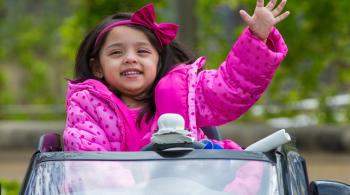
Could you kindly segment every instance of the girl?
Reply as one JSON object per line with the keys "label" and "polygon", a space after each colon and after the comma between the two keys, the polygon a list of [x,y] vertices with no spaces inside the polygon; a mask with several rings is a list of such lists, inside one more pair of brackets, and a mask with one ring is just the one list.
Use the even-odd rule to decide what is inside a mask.
{"label": "girl", "polygon": [[[149,143],[151,136],[157,128],[157,120],[163,113],[176,113],[184,116],[186,128],[190,131],[190,135],[199,141],[206,138],[200,127],[221,125],[239,117],[245,112],[256,102],[267,87],[277,68],[287,53],[287,48],[281,36],[274,25],[287,17],[289,12],[279,15],[287,2],[284,0],[276,7],[276,0],[272,0],[264,7],[264,0],[258,0],[253,16],[249,16],[244,10],[240,11],[241,17],[248,25],[218,70],[207,70],[199,71],[205,63],[205,57],[195,59],[174,41],[178,27],[174,24],[158,24],[154,21],[155,17],[153,5],[149,4],[132,14],[117,14],[107,18],[89,33],[80,46],[76,60],[75,71],[75,80],[68,83],[67,98],[67,117],[66,126],[63,134],[65,150],[72,151],[137,151]],[[226,149],[242,149],[236,144],[230,140],[212,141]]]}

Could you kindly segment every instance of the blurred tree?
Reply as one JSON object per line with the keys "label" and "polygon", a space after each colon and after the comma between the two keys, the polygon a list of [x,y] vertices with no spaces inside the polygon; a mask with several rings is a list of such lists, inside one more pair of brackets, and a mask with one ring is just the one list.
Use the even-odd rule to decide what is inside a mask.
{"label": "blurred tree", "polygon": [[[64,97],[66,81],[62,78],[72,78],[75,53],[80,42],[89,29],[105,17],[117,11],[126,11],[135,10],[150,1],[144,0],[137,1],[131,0],[89,0],[63,1],[25,0],[0,0],[0,71],[0,104],[39,103],[64,105]],[[320,100],[321,106],[313,112],[321,113],[316,116],[324,122],[337,122],[335,118],[339,111],[326,106],[328,96],[348,92],[350,83],[350,38],[350,24],[347,20],[347,12],[350,7],[350,1],[309,0],[311,1],[288,1],[286,9],[291,11],[291,15],[284,21],[277,26],[283,35],[289,49],[287,57],[277,73],[268,90],[258,103],[264,105],[279,105],[283,107],[288,107],[290,103],[307,98],[315,98]],[[154,2],[157,10],[158,21],[178,22],[182,26],[178,39],[195,50],[197,54],[207,56],[207,68],[216,68],[226,56],[227,52],[242,31],[244,26],[238,13],[238,9],[245,9],[252,15],[256,0],[202,0],[198,1],[194,0],[182,1],[160,0]],[[303,111],[294,110],[281,112],[278,116],[293,116]],[[350,105],[341,109],[343,113],[350,113]],[[274,113],[268,113],[264,117],[277,117]],[[347,114],[344,121],[350,120]],[[16,76],[9,73],[16,71]],[[249,112],[246,116],[253,115]]]}
{"label": "blurred tree", "polygon": [[[336,121],[334,117],[339,110],[330,109],[325,105],[327,101],[320,101],[324,98],[341,93],[348,93],[350,85],[350,41],[349,37],[350,24],[347,20],[347,11],[350,7],[350,1],[341,1],[314,0],[310,1],[288,1],[287,5],[285,9],[291,11],[291,15],[284,21],[277,25],[282,34],[289,48],[289,52],[286,59],[283,63],[276,75],[270,87],[259,103],[267,105],[278,104],[282,106],[286,106],[291,102],[308,98],[314,98],[319,99],[321,104],[320,109],[315,112],[326,113],[323,115],[328,117],[319,117],[320,120],[327,123]],[[233,15],[228,19],[221,18],[225,15],[220,6],[228,6],[237,14],[239,8],[245,8],[251,14],[253,13],[256,1],[246,0],[223,0],[219,1],[201,0],[198,3],[196,12],[200,20],[199,40],[206,40],[205,42],[200,41],[198,46],[204,54],[213,57],[208,61],[212,64],[217,64],[223,59],[226,54],[227,49],[231,46],[232,42],[227,42],[224,37],[223,31],[229,24],[224,20],[240,20],[238,16]],[[231,32],[235,40],[242,30],[243,26],[237,27]],[[287,117],[294,113],[286,112],[282,113]],[[216,52],[213,52],[213,47]]]}
{"label": "blurred tree", "polygon": [[63,25],[60,26],[61,44],[60,50],[62,55],[69,58],[70,61],[73,62],[77,48],[87,32],[106,17],[113,14],[117,12],[130,12],[130,10],[135,10],[139,8],[149,1],[143,0],[136,1],[130,0],[123,1],[115,0],[95,0],[87,1],[83,0],[73,1],[72,4],[76,8],[73,14],[65,19]]}
{"label": "blurred tree", "polygon": [[[41,103],[54,103],[53,98],[55,96],[53,88],[49,86],[55,81],[49,79],[49,70],[52,66],[45,60],[50,57],[51,47],[54,43],[55,35],[54,31],[55,27],[59,25],[59,18],[65,14],[65,7],[57,6],[61,3],[53,1],[21,1],[17,0],[7,1],[3,0],[0,4],[1,13],[0,26],[1,24],[0,37],[0,42],[2,46],[0,50],[1,70],[1,78],[7,79],[0,79],[2,92],[5,92],[0,95],[0,103]],[[18,69],[25,70],[17,72]],[[10,101],[8,97],[11,97]]]}
{"label": "blurred tree", "polygon": [[176,5],[172,5],[176,8],[175,10],[177,17],[177,22],[179,26],[179,32],[177,36],[177,40],[180,40],[180,42],[184,43],[189,49],[194,50],[197,43],[197,19],[193,11],[195,8],[197,0],[178,0],[172,2]]}

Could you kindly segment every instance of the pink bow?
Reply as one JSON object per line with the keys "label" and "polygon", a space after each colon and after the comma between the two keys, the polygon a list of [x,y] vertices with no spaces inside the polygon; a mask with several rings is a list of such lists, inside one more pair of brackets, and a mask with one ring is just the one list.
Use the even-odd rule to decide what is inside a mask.
{"label": "pink bow", "polygon": [[153,32],[156,36],[160,42],[162,44],[166,44],[170,43],[173,39],[175,39],[177,31],[178,31],[178,25],[174,24],[166,23],[157,24],[155,21],[155,14],[154,7],[152,3],[150,3],[141,8],[132,15],[131,20],[124,20],[113,23],[104,28],[99,34],[96,39],[95,45],[96,45],[103,34],[108,31],[117,26],[128,24],[134,24],[143,26],[147,28]]}
{"label": "pink bow", "polygon": [[153,4],[147,4],[147,5],[143,7],[137,11],[132,15],[131,21],[139,23],[144,26],[148,28],[154,32],[158,38],[162,43],[167,44],[171,42],[176,36],[176,34],[178,30],[178,25],[174,24],[166,23],[157,24],[155,21],[155,13]]}

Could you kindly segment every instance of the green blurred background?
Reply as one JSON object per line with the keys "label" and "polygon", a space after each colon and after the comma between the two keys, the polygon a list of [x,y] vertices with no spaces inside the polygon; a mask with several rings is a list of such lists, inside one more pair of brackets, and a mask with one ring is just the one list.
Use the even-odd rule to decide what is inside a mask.
{"label": "green blurred background", "polygon": [[[63,121],[65,117],[65,101],[66,79],[72,79],[75,54],[79,44],[87,32],[98,22],[107,16],[118,11],[134,11],[150,1],[142,0],[0,0],[0,121]],[[258,103],[234,124],[258,124],[268,123],[283,127],[298,127],[314,125],[326,125],[331,126],[348,125],[350,121],[350,23],[349,18],[350,0],[315,0],[299,1],[288,1],[285,9],[291,12],[290,16],[277,26],[289,48],[289,53],[274,77],[270,86]],[[252,15],[256,0],[158,0],[153,2],[156,8],[158,22],[171,22],[180,24],[180,30],[177,39],[195,51],[197,55],[207,57],[207,68],[215,68],[222,62],[230,48],[244,27],[238,13],[239,9],[244,9]],[[11,189],[18,190],[17,184],[2,182]]]}
{"label": "green blurred background", "polygon": [[[18,120],[37,119],[46,120],[64,118],[64,106],[66,79],[72,78],[72,73],[75,53],[80,42],[89,29],[106,16],[118,11],[133,11],[150,1],[140,0],[136,1],[104,0],[0,0],[0,119],[11,119]],[[306,116],[310,123],[324,124],[337,123],[348,123],[350,119],[350,102],[348,94],[350,82],[350,23],[347,18],[350,7],[350,1],[308,0],[310,1],[288,1],[286,9],[292,13],[288,18],[277,26],[283,35],[289,49],[287,57],[279,69],[268,90],[255,107],[243,117],[240,121],[265,121],[270,118]],[[215,68],[224,58],[232,44],[238,37],[244,26],[238,14],[238,10],[243,8],[252,14],[255,4],[255,0],[221,0],[217,1],[207,0],[181,0],[175,1],[161,0],[154,2],[157,12],[157,20],[179,23],[180,27],[179,40],[195,51],[199,55],[205,55],[208,59],[207,68]]]}

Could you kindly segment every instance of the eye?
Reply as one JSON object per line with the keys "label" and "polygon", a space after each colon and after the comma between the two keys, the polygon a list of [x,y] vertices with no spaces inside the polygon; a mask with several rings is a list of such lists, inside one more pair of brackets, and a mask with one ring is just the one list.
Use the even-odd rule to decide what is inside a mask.
{"label": "eye", "polygon": [[122,54],[122,51],[120,50],[113,50],[115,51],[111,51],[109,55],[118,55]]}
{"label": "eye", "polygon": [[139,48],[138,53],[150,53],[150,51],[146,49],[140,49]]}

